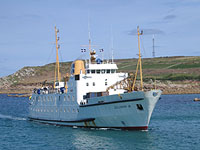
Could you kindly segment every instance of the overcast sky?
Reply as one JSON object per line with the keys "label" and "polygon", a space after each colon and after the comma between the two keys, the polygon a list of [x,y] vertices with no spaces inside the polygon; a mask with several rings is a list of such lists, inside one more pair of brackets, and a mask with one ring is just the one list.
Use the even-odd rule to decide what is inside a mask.
{"label": "overcast sky", "polygon": [[[110,57],[111,41],[113,35],[114,58],[133,58],[137,57],[138,49],[136,31],[138,25],[144,30],[144,34],[141,38],[141,45],[143,57],[152,57],[152,36],[155,35],[155,48],[157,57],[166,56],[200,56],[200,0],[110,0],[0,0],[0,71],[0,76],[4,76],[12,73],[25,66],[34,66],[43,65],[48,63],[55,62],[55,43],[54,26],[56,25],[60,31],[60,61],[71,61],[78,58],[81,54],[81,45],[88,45],[88,17],[89,15],[92,44],[97,46],[95,48],[98,52],[100,48],[104,48],[104,57]],[[112,35],[111,32],[111,25],[112,27]]]}

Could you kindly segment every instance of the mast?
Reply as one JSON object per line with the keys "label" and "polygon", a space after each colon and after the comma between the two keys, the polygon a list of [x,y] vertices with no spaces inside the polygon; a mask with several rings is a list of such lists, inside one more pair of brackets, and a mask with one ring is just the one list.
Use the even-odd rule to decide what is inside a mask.
{"label": "mast", "polygon": [[55,89],[55,83],[56,81],[60,82],[60,70],[59,63],[58,50],[60,47],[58,44],[59,36],[58,38],[57,34],[59,31],[56,27],[55,25],[55,32],[56,46],[56,60],[55,71],[54,86]]}
{"label": "mast", "polygon": [[140,32],[139,29],[139,25],[137,28],[138,42],[139,56],[137,65],[136,70],[135,76],[132,89],[134,91],[135,84],[136,80],[139,67],[140,65],[140,81],[141,89],[143,92],[143,83],[142,68],[141,56],[140,45],[140,35],[144,34],[143,33],[143,31]]}

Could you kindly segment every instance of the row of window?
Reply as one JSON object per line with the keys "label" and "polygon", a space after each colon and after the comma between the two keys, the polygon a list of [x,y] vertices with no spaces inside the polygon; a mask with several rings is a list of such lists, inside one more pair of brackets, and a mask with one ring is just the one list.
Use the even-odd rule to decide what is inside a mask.
{"label": "row of window", "polygon": [[[36,109],[30,108],[30,110],[37,112],[54,112],[54,110],[52,109]],[[78,113],[80,111],[77,109],[71,109],[71,111],[69,107],[66,111],[65,107],[64,109],[60,109],[60,112],[68,112],[69,114],[70,111],[74,113]],[[58,112],[58,109],[56,109],[55,112]]]}
{"label": "row of window", "polygon": [[[92,85],[95,86],[95,82],[93,82]],[[89,83],[86,83],[86,86],[89,86]]]}
{"label": "row of window", "polygon": [[107,73],[108,74],[112,73],[116,73],[116,70],[114,69],[103,69],[101,70],[87,70],[87,74],[91,74],[89,73],[94,74],[103,74]]}
{"label": "row of window", "polygon": [[[55,101],[60,98],[57,97],[52,98],[54,97],[52,96],[48,96],[40,97],[39,95],[38,100],[39,101],[54,101],[55,99]],[[70,97],[68,94],[67,98],[65,95],[64,97],[64,101],[67,101],[65,100],[70,101]],[[76,100],[75,99],[74,96],[71,97],[72,101]],[[33,97],[33,101],[37,100],[36,99],[36,97]]]}
{"label": "row of window", "polygon": [[[105,83],[105,86],[107,86],[107,80]],[[93,82],[92,85],[95,86],[95,82]],[[89,83],[86,83],[86,86],[89,86]]]}

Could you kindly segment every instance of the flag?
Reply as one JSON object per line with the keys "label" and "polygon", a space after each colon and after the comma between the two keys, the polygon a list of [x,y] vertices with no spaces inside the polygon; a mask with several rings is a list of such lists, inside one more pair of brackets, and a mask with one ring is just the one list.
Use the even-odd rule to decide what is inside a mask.
{"label": "flag", "polygon": [[81,49],[81,52],[86,52],[86,49]]}
{"label": "flag", "polygon": [[99,49],[100,53],[101,52],[105,51],[103,49]]}

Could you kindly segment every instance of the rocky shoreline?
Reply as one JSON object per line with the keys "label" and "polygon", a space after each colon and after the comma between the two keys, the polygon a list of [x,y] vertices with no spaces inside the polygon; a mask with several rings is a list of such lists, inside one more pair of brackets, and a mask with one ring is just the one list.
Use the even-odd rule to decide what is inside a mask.
{"label": "rocky shoreline", "polygon": [[[162,95],[177,94],[200,94],[200,81],[194,81],[189,80],[185,81],[178,81],[174,82],[170,81],[156,81],[156,83],[151,82],[153,81],[148,82],[144,82],[144,88],[145,90],[154,89],[159,89],[163,91]],[[0,88],[0,94],[24,94],[31,95],[32,92],[34,88],[41,88],[41,85],[37,84],[32,85],[28,84],[24,84],[22,85],[18,85],[10,87]],[[139,83],[137,85],[139,88]]]}
{"label": "rocky shoreline", "polygon": [[[167,57],[149,58],[143,59],[143,69],[144,89],[148,90],[151,89],[161,89],[163,92],[163,94],[192,94],[196,93],[200,94],[200,73],[199,75],[200,69],[200,56],[192,56],[190,57],[179,56],[175,57]],[[31,94],[34,88],[41,88],[44,82],[46,86],[52,86],[54,79],[54,75],[55,63],[51,63],[43,66],[25,67],[10,75],[4,77],[0,77],[0,93],[13,94],[22,94],[26,93]],[[119,68],[118,72],[126,72],[130,73],[130,75],[134,73],[136,67],[137,59],[120,59],[115,61]],[[60,64],[60,68],[61,76],[63,81],[66,79],[67,75],[70,71],[70,67],[72,62],[64,62]],[[136,87],[140,87],[139,79]],[[152,81],[156,78],[156,82]]]}

